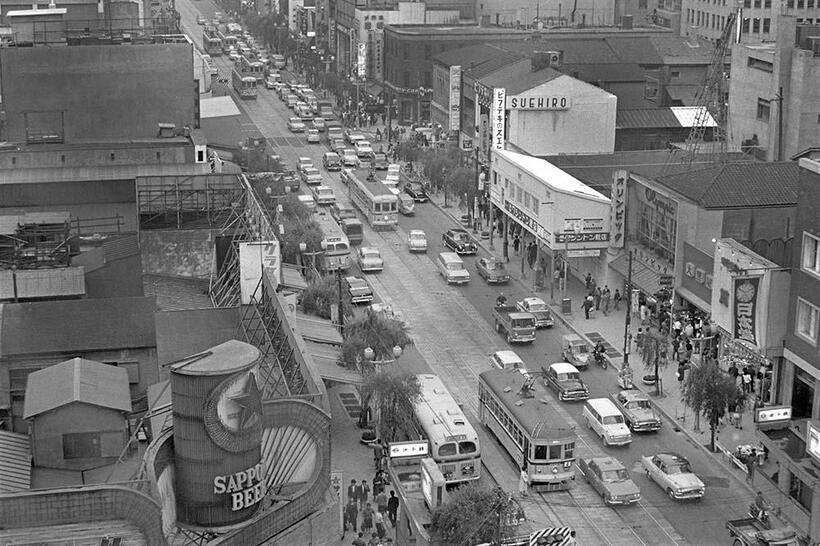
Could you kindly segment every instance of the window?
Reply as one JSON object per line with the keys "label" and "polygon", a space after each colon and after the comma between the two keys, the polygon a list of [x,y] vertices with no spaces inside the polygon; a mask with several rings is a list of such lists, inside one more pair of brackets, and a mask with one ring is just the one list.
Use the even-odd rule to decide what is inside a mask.
{"label": "window", "polygon": [[756,8],[760,8],[761,6],[761,0],[754,0],[754,7]]}
{"label": "window", "polygon": [[763,21],[763,25],[762,29],[763,33],[770,33],[771,22],[771,18],[764,18]]}
{"label": "window", "polygon": [[744,0],[743,8],[751,8],[751,0]]}
{"label": "window", "polygon": [[647,0],[639,0],[639,8],[642,9],[646,9],[647,7]]}
{"label": "window", "polygon": [[758,98],[757,107],[757,119],[768,122],[770,115],[770,101],[762,98]]}
{"label": "window", "polygon": [[789,496],[799,503],[805,510],[811,510],[813,493],[812,488],[803,482],[796,476],[792,473],[791,477],[789,491]]}
{"label": "window", "polygon": [[564,447],[564,458],[569,459],[573,459],[574,457],[574,442],[570,442],[572,443],[565,444]]}
{"label": "window", "polygon": [[457,449],[455,443],[448,443],[441,445],[438,451],[438,457],[448,456],[452,456],[457,454]]}
{"label": "window", "polygon": [[746,34],[750,33],[749,32],[750,24],[750,19],[746,18],[744,18],[742,23],[741,32],[741,33]]}
{"label": "window", "polygon": [[[773,72],[773,65],[771,62],[756,58],[751,56],[747,58],[747,66],[769,73]],[[765,18],[764,23],[764,32],[767,32],[767,24],[770,20]]]}
{"label": "window", "polygon": [[753,20],[752,33],[756,34],[760,32],[760,22],[761,22],[760,18],[754,18]]}
{"label": "window", "polygon": [[797,302],[797,310],[795,335],[814,346],[816,346],[818,331],[818,325],[820,322],[820,309],[807,301],[798,297]]}
{"label": "window", "polygon": [[820,238],[819,238],[805,232],[803,234],[803,243],[801,263],[801,268],[816,275],[820,275]]}
{"label": "window", "polygon": [[534,448],[534,459],[543,460],[547,459],[547,446],[541,445],[535,445]]}
{"label": "window", "polygon": [[772,2],[772,0],[764,0],[764,8],[768,9],[771,8]]}
{"label": "window", "polygon": [[787,8],[794,8],[794,0],[787,0]]}
{"label": "window", "polygon": [[802,9],[804,6],[804,0],[797,0],[797,8]]}
{"label": "window", "polygon": [[548,455],[549,460],[556,460],[562,458],[562,447],[564,446],[558,445],[550,445],[549,448],[549,457]]}
{"label": "window", "polygon": [[92,457],[97,457],[101,456],[100,441],[99,433],[75,433],[71,434],[65,434],[62,436],[63,444],[63,459],[72,459]]}

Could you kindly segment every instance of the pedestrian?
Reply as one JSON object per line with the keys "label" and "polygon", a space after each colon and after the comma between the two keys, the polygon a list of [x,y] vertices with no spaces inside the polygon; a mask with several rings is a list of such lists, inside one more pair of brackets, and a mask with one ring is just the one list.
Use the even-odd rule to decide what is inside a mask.
{"label": "pedestrian", "polygon": [[358,537],[353,540],[352,545],[353,546],[367,546],[367,544],[364,540],[363,538],[364,534],[363,532],[358,532]]}
{"label": "pedestrian", "polygon": [[614,306],[614,310],[618,310],[622,297],[620,292],[617,288],[613,297]]}
{"label": "pedestrian", "polygon": [[386,492],[382,491],[376,496],[375,501],[377,505],[377,510],[383,514],[387,513],[387,508],[388,502]]}
{"label": "pedestrian", "polygon": [[357,483],[355,479],[352,479],[350,484],[347,489],[347,498],[348,500],[352,499],[358,501],[359,496]]}
{"label": "pedestrian", "polygon": [[752,447],[751,453],[746,456],[744,462],[746,466],[747,470],[747,475],[746,479],[749,483],[753,483],[754,479],[755,467],[758,459],[756,449]]}
{"label": "pedestrian", "polygon": [[374,522],[376,531],[379,539],[383,539],[386,534],[386,528],[384,522],[384,517],[382,511],[376,511],[374,515]]}
{"label": "pedestrian", "polygon": [[585,298],[582,305],[584,310],[586,320],[587,319],[591,318],[590,317],[589,313],[594,304],[593,304],[591,300],[591,296],[588,296],[590,297]]}
{"label": "pedestrian", "polygon": [[595,311],[600,310],[600,306],[602,297],[602,290],[600,287],[596,287],[594,291],[593,298],[595,307]]}
{"label": "pedestrian", "polygon": [[384,114],[381,114],[382,122],[383,125],[386,125],[386,117],[387,117],[386,113],[382,113]]}
{"label": "pedestrian", "polygon": [[533,269],[536,257],[537,251],[537,247],[534,242],[530,242],[527,246],[527,261],[530,269]]}
{"label": "pedestrian", "polygon": [[371,536],[371,538],[368,542],[368,546],[381,546],[381,541],[378,536],[377,532],[373,532]]}
{"label": "pedestrian", "polygon": [[679,384],[682,387],[685,376],[686,366],[684,362],[680,362],[678,366],[677,373],[676,373]]}
{"label": "pedestrian", "polygon": [[691,359],[693,352],[693,347],[691,342],[687,339],[686,341],[685,350],[685,360],[687,361],[691,361]]}
{"label": "pedestrian", "polygon": [[384,453],[383,446],[382,448],[381,442],[377,441],[373,443],[373,451],[374,467],[377,472],[381,470],[381,464]]}
{"label": "pedestrian", "polygon": [[528,492],[529,478],[527,470],[527,466],[525,462],[521,469],[519,478],[518,489],[519,494],[523,496],[527,496]]}
{"label": "pedestrian", "polygon": [[395,495],[395,493],[392,489],[390,492],[390,497],[388,501],[387,507],[389,519],[393,527],[397,526],[396,525],[397,517],[397,511],[399,504],[399,499]]}
{"label": "pedestrian", "polygon": [[379,142],[381,141],[382,137],[380,129],[377,128],[375,132],[376,141]]}
{"label": "pedestrian", "polygon": [[363,507],[366,503],[370,492],[370,488],[366,480],[361,480],[360,484],[358,488],[358,496],[359,508]]}
{"label": "pedestrian", "polygon": [[519,236],[515,235],[513,242],[514,254],[517,255],[519,254],[520,246],[521,242]]}
{"label": "pedestrian", "polygon": [[674,337],[671,343],[672,353],[672,357],[674,361],[680,361],[679,357],[680,355],[679,348],[680,350],[680,340]]}
{"label": "pedestrian", "polygon": [[643,328],[639,327],[636,334],[635,339],[636,347],[636,351],[638,354],[642,354],[643,348]]}
{"label": "pedestrian", "polygon": [[373,479],[373,488],[372,490],[374,498],[381,492],[383,488],[384,482],[381,472],[377,472]]}
{"label": "pedestrian", "polygon": [[585,278],[585,286],[587,291],[590,291],[592,288],[592,278],[591,273],[588,272]]}
{"label": "pedestrian", "polygon": [[358,509],[355,499],[350,499],[350,500],[346,507],[345,514],[346,519],[345,530],[347,530],[348,524],[351,528],[354,533],[357,531]]}
{"label": "pedestrian", "polygon": [[367,502],[363,510],[362,531],[366,533],[371,531],[373,527],[374,511],[372,505]]}
{"label": "pedestrian", "polygon": [[751,392],[751,375],[749,369],[746,367],[744,367],[742,377],[742,388],[743,392],[747,394]]}
{"label": "pedestrian", "polygon": [[605,317],[608,314],[610,308],[611,292],[607,284],[603,291],[602,300],[603,308]]}

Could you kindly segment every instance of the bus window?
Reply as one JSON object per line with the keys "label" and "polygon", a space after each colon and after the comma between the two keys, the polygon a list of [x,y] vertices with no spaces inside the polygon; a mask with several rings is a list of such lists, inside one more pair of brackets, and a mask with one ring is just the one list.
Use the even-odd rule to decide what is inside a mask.
{"label": "bus window", "polygon": [[466,454],[475,453],[477,450],[475,443],[471,441],[463,441],[459,443],[459,454]]}
{"label": "bus window", "polygon": [[558,445],[549,445],[549,451],[548,460],[556,460],[562,458],[562,447],[564,446]]}
{"label": "bus window", "polygon": [[439,457],[449,456],[453,456],[457,454],[456,449],[456,443],[446,443],[439,447],[438,454]]}
{"label": "bus window", "polygon": [[547,460],[547,446],[541,445],[535,445],[534,448],[534,459],[541,460]]}

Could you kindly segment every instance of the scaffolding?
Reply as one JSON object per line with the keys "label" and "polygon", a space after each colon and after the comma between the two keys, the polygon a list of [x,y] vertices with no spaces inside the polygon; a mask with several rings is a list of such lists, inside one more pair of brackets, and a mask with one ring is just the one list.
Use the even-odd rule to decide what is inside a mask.
{"label": "scaffolding", "polygon": [[141,229],[176,227],[178,229],[184,227],[219,227],[224,225],[227,218],[231,218],[233,208],[243,202],[245,190],[236,174],[205,174],[203,175],[171,176],[149,176],[137,178],[137,199]]}

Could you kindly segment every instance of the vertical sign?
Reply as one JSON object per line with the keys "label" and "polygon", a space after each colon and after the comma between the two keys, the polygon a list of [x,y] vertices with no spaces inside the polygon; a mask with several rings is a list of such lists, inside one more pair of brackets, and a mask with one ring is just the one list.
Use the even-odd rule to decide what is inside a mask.
{"label": "vertical sign", "polygon": [[625,226],[626,182],[628,174],[625,170],[618,170],[613,173],[613,180],[611,194],[611,241],[610,246],[617,248],[624,248]]}
{"label": "vertical sign", "polygon": [[479,142],[480,148],[482,155],[486,158],[487,156],[490,137],[489,132],[489,117],[485,112],[479,115],[480,118],[478,126],[479,128]]}
{"label": "vertical sign", "polygon": [[359,42],[358,46],[357,65],[357,74],[359,78],[366,78],[366,60],[367,46],[366,42]]}
{"label": "vertical sign", "polygon": [[733,314],[734,330],[734,338],[743,340],[757,346],[758,308],[758,300],[760,277],[748,277],[746,278],[737,278],[733,280],[734,296]]}
{"label": "vertical sign", "polygon": [[491,145],[492,149],[497,150],[503,150],[505,138],[505,120],[506,92],[505,88],[493,88],[493,97],[490,118],[492,144]]}
{"label": "vertical sign", "polygon": [[450,67],[449,72],[450,89],[449,92],[449,128],[450,132],[459,131],[460,127],[461,101],[461,85],[462,79],[461,66],[455,65]]}
{"label": "vertical sign", "polygon": [[331,471],[331,483],[333,494],[336,498],[339,506],[340,530],[344,531],[345,524],[344,519],[344,510],[346,502],[349,502],[349,499],[343,499],[343,489],[344,479],[342,471]]}

